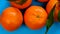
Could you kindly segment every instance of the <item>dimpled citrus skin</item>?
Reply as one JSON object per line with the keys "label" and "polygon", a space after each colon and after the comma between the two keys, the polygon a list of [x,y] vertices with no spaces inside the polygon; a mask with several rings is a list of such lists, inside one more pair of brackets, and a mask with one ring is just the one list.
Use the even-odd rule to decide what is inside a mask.
{"label": "dimpled citrus skin", "polygon": [[34,30],[37,29],[42,28],[46,23],[47,18],[47,14],[45,10],[41,7],[39,6],[31,6],[31,7],[27,9],[24,15],[24,19],[25,23],[29,28]]}
{"label": "dimpled citrus skin", "polygon": [[2,25],[6,30],[11,31],[15,30],[19,27],[21,26],[23,19],[23,17],[21,11],[20,12],[17,8],[11,7],[7,8],[3,11],[1,18]]}

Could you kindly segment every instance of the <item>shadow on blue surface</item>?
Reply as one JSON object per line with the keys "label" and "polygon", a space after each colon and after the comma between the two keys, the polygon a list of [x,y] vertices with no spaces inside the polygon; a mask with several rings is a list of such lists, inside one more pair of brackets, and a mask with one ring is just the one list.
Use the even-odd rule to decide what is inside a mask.
{"label": "shadow on blue surface", "polygon": [[[0,25],[0,34],[44,34],[46,29],[46,27],[44,27],[38,30],[32,30],[30,29],[23,23],[21,27],[18,29],[12,32],[10,32],[6,30],[1,26],[3,25]],[[60,23],[55,22],[49,30],[48,34],[60,34]],[[4,0],[0,0],[0,15],[2,13],[4,9],[10,6],[10,3],[8,1]],[[45,9],[46,3],[43,3],[37,2],[34,0],[33,1],[31,5],[35,5],[44,7]],[[24,9],[24,11],[25,11],[25,10]]]}

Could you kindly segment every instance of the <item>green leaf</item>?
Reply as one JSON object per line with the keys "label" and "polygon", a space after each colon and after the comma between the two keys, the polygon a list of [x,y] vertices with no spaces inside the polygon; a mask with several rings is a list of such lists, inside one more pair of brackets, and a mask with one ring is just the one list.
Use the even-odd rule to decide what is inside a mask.
{"label": "green leaf", "polygon": [[55,7],[50,13],[48,17],[48,19],[46,25],[46,30],[45,34],[47,34],[48,31],[51,26],[53,25],[54,21],[54,15],[53,17],[54,13],[54,11]]}
{"label": "green leaf", "polygon": [[45,34],[47,34],[47,33],[49,29],[53,24],[54,21],[49,19],[48,18],[46,25],[46,30]]}
{"label": "green leaf", "polygon": [[58,20],[60,23],[60,11],[59,9],[58,16]]}
{"label": "green leaf", "polygon": [[54,15],[54,8],[50,13],[48,17],[48,19],[53,20],[54,16],[53,13]]}

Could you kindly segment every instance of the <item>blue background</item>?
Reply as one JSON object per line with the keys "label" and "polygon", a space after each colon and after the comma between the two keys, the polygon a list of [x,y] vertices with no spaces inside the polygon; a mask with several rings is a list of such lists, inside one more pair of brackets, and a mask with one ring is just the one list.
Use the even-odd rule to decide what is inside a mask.
{"label": "blue background", "polygon": [[[10,32],[4,29],[0,23],[0,34],[44,34],[46,30],[46,27],[44,27],[38,30],[33,30],[29,29],[23,22],[22,26],[17,29],[17,30]],[[50,29],[49,28],[48,34],[60,34],[60,23],[58,22],[54,22],[54,23]],[[0,15],[2,13],[4,9],[10,6],[10,3],[6,0],[0,0]],[[35,5],[44,7],[45,9],[46,3],[36,2],[38,1],[33,0],[31,5]],[[25,10],[24,8],[23,12],[22,10],[21,10],[23,14]]]}

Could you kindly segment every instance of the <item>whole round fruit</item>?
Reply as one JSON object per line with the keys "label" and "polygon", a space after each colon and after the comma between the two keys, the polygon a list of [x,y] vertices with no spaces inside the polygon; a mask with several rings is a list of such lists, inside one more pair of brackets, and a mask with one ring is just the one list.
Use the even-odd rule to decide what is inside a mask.
{"label": "whole round fruit", "polygon": [[37,29],[42,28],[46,23],[47,18],[47,14],[45,10],[41,7],[39,6],[31,6],[31,7],[27,9],[24,15],[24,19],[25,23],[29,28],[34,30]]}
{"label": "whole round fruit", "polygon": [[21,11],[20,12],[17,8],[11,7],[7,8],[3,11],[1,18],[2,25],[6,30],[11,31],[15,30],[19,27],[20,27],[23,21],[23,17]]}

